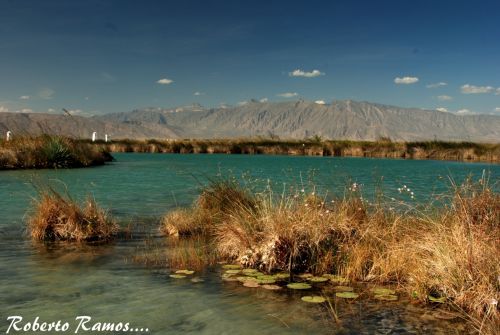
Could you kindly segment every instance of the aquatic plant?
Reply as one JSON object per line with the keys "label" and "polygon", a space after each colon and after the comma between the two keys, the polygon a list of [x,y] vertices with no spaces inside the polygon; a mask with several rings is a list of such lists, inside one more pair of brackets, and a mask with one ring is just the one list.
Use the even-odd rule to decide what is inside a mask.
{"label": "aquatic plant", "polygon": [[295,289],[299,290],[310,289],[312,286],[310,284],[299,282],[301,283],[291,283],[287,284],[287,287],[291,289]]}
{"label": "aquatic plant", "polygon": [[389,301],[396,301],[398,300],[398,296],[391,294],[376,294],[375,296],[374,294],[374,299],[378,300]]}
{"label": "aquatic plant", "polygon": [[338,292],[334,294],[336,295],[335,296],[340,298],[349,299],[355,299],[359,297],[359,294],[352,292]]}
{"label": "aquatic plant", "polygon": [[282,287],[277,285],[268,284],[264,284],[260,286],[263,288],[269,290],[278,290],[282,289]]}
{"label": "aquatic plant", "polygon": [[168,276],[171,278],[178,279],[180,279],[186,278],[186,275],[176,274],[172,274]]}
{"label": "aquatic plant", "polygon": [[63,196],[53,189],[47,188],[39,191],[38,199],[34,199],[34,208],[28,217],[27,222],[28,232],[32,239],[43,241],[54,241],[58,240],[71,241],[103,241],[112,239],[118,233],[119,227],[111,217],[100,207],[90,195],[82,206],[80,206],[68,196]]}
{"label": "aquatic plant", "polygon": [[192,270],[183,269],[175,271],[176,274],[182,274],[189,275],[194,274],[195,271]]}
{"label": "aquatic plant", "polygon": [[313,282],[318,283],[327,282],[329,279],[325,277],[315,276],[307,278],[307,280]]}
{"label": "aquatic plant", "polygon": [[326,299],[324,297],[320,296],[304,296],[300,298],[302,299],[300,300],[310,303],[322,303],[326,301]]}

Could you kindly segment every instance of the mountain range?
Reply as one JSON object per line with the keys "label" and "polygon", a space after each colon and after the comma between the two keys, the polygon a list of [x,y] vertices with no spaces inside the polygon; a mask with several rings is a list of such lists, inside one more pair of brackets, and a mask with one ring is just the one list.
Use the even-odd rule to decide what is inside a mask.
{"label": "mountain range", "polygon": [[265,102],[251,101],[241,106],[210,108],[205,108],[197,104],[174,108],[146,108],[130,111],[89,117],[36,113],[0,113],[0,134],[10,130],[15,134],[27,134],[34,135],[42,133],[58,134],[88,139],[95,130],[102,139],[106,133],[113,138],[147,139],[152,138],[162,139],[169,138],[200,138],[271,137],[285,139],[300,139],[318,135],[325,139],[365,140],[376,140],[383,137],[398,141],[434,140],[492,142],[500,142],[500,116],[490,115],[458,115],[446,112],[408,108],[348,100],[334,101],[330,104],[320,104],[313,102],[300,100],[292,102]]}

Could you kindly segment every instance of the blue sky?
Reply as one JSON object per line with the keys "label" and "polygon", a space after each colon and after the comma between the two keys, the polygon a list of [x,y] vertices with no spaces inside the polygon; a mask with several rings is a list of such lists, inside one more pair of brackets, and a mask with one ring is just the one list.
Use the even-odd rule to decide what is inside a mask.
{"label": "blue sky", "polygon": [[299,99],[331,101],[335,99],[353,99],[409,107],[432,109],[440,108],[459,113],[500,113],[500,1],[263,1],[53,1],[0,0],[0,111],[60,112],[63,107],[86,115],[125,111],[147,106],[168,107],[185,105],[196,102],[209,107],[258,99],[282,101]]}

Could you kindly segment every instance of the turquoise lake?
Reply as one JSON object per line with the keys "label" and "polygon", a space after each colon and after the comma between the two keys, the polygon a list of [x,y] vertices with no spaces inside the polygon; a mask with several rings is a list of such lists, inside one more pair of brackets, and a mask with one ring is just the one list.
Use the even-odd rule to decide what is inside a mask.
{"label": "turquoise lake", "polygon": [[[102,167],[68,170],[0,171],[0,331],[5,332],[8,326],[7,316],[18,315],[31,322],[37,316],[43,321],[68,321],[73,332],[77,324],[75,316],[90,315],[95,322],[129,322],[139,334],[318,334],[431,333],[454,334],[460,325],[433,318],[433,311],[401,301],[395,304],[360,301],[353,303],[339,303],[338,309],[343,326],[336,326],[325,307],[300,301],[301,292],[273,292],[242,287],[238,284],[221,282],[219,269],[209,269],[197,275],[206,281],[196,284],[169,278],[169,269],[147,267],[133,260],[134,255],[150,240],[168,249],[169,242],[155,234],[160,217],[167,211],[180,206],[188,206],[195,200],[202,186],[212,179],[231,176],[258,189],[270,184],[277,193],[291,189],[341,196],[347,184],[358,183],[367,199],[372,199],[376,190],[382,189],[386,197],[404,201],[415,205],[431,201],[448,190],[451,178],[459,185],[468,175],[477,180],[485,173],[497,188],[500,177],[500,165],[456,162],[325,157],[218,155],[130,154],[115,154],[116,161]],[[49,183],[60,190],[66,188],[72,197],[82,200],[89,193],[124,226],[140,223],[141,228],[132,232],[133,238],[120,240],[105,246],[36,245],[26,238],[24,230],[25,216],[36,193],[34,183]],[[396,190],[404,185],[414,191],[414,199]]]}

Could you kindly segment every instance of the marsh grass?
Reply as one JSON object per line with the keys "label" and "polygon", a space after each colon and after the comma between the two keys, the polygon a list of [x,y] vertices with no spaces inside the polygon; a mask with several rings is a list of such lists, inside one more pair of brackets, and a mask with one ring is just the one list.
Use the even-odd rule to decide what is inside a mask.
{"label": "marsh grass", "polygon": [[424,303],[429,303],[429,296],[444,297],[449,306],[462,311],[478,331],[488,333],[500,325],[498,302],[500,298],[500,264],[497,259],[500,254],[500,196],[483,176],[479,182],[468,180],[462,185],[453,185],[445,206],[441,208],[409,208],[405,210],[394,210],[388,205],[380,201],[370,204],[352,187],[347,188],[344,198],[332,201],[311,193],[273,194],[271,190],[259,193],[250,193],[233,184],[221,182],[208,186],[191,210],[183,211],[183,227],[189,226],[188,222],[198,220],[200,210],[210,213],[203,222],[204,229],[196,229],[212,243],[220,259],[267,271],[311,272],[315,274],[334,273],[345,277],[350,280],[395,285],[414,299]]}
{"label": "marsh grass", "polygon": [[83,167],[101,165],[113,159],[109,152],[91,144],[59,136],[42,135],[38,137],[17,137],[10,141],[0,141],[0,169],[29,169],[52,168],[66,168]]}
{"label": "marsh grass", "polygon": [[109,216],[106,211],[99,207],[93,198],[89,196],[81,206],[68,196],[63,196],[56,191],[50,188],[40,190],[38,199],[34,200],[34,207],[32,212],[29,216],[27,222],[28,233],[33,240],[44,241],[75,241],[80,242],[85,241],[90,242],[111,240],[118,232],[118,225]]}

